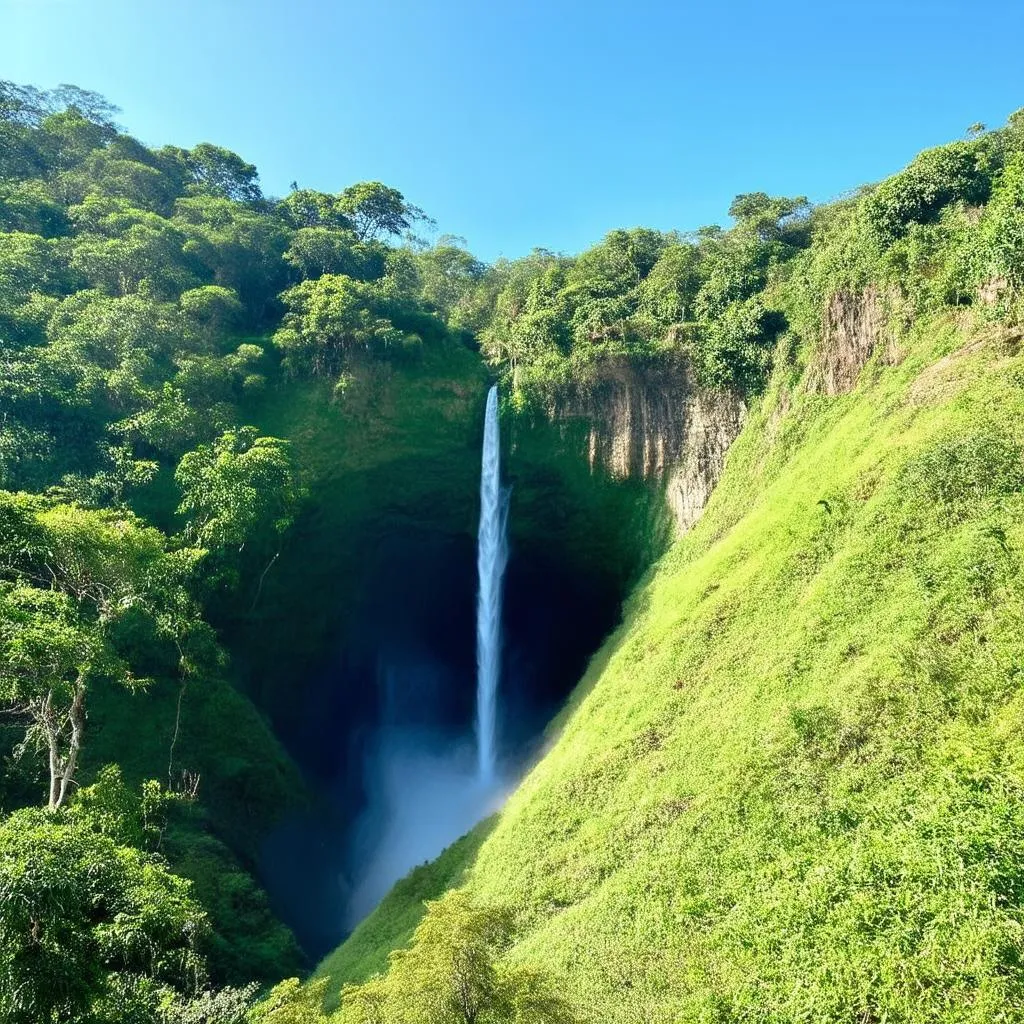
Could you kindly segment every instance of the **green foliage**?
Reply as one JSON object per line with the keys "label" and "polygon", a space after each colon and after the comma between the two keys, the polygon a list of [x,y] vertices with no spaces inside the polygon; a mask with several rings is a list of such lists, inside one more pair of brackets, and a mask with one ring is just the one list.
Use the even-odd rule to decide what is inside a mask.
{"label": "green foliage", "polygon": [[803,196],[794,198],[769,197],[764,191],[736,196],[728,210],[729,216],[733,217],[742,231],[751,233],[764,242],[779,239],[785,234],[792,234],[795,223],[806,217],[809,211],[808,200]]}
{"label": "green foliage", "polygon": [[736,224],[729,232],[713,226],[686,238],[641,230],[611,232],[600,244],[572,259],[539,252],[513,264],[491,267],[471,294],[486,301],[492,313],[474,316],[485,358],[504,378],[516,409],[536,401],[549,405],[556,393],[583,388],[600,379],[601,362],[686,355],[697,382],[710,389],[729,388],[750,396],[760,393],[769,381],[772,354],[778,339],[789,332],[798,345],[813,346],[819,339],[829,302],[838,293],[856,294],[873,285],[907,300],[910,311],[923,314],[976,302],[986,288],[1005,280],[1010,287],[990,312],[995,319],[1017,316],[1021,190],[1019,117],[1005,128],[924,152],[901,173],[851,199],[812,209],[804,198],[773,197],[761,192],[738,195],[728,210]]}
{"label": "green foliage", "polygon": [[65,804],[73,785],[85,732],[87,691],[101,678],[136,690],[143,684],[131,666],[141,636],[145,645],[175,644],[183,671],[189,671],[191,644],[203,648],[206,635],[185,585],[199,553],[184,550],[167,552],[163,535],[128,514],[93,511],[0,492],[0,702],[29,721],[26,743],[47,751],[50,781],[47,803],[52,810]]}
{"label": "green foliage", "polygon": [[934,219],[945,206],[958,201],[977,206],[987,200],[991,184],[991,162],[993,155],[990,140],[983,138],[967,142],[957,142],[922,152],[903,172],[888,179],[875,188],[865,200],[866,223],[883,243],[890,244],[904,234],[912,223],[925,223]]}
{"label": "green foliage", "polygon": [[489,1021],[540,1024],[567,1024],[577,1018],[569,1003],[555,993],[548,975],[536,968],[509,967],[499,960],[511,942],[514,920],[507,909],[475,903],[464,891],[453,890],[429,904],[408,948],[392,953],[387,973],[343,990],[338,1020],[347,1024],[484,1024]]}
{"label": "green foliage", "polygon": [[195,993],[204,979],[204,964],[199,950],[208,922],[191,896],[188,883],[170,874],[156,859],[98,833],[86,825],[41,811],[18,811],[0,824],[0,981],[0,1018],[5,1024],[80,1021],[115,1024],[128,1019],[156,1022],[159,1003]]}
{"label": "green foliage", "polygon": [[164,1017],[160,1024],[249,1024],[249,1015],[257,989],[256,985],[250,985],[243,988],[225,988],[215,991],[206,991],[196,998],[185,1003],[180,1002],[164,1010]]}
{"label": "green foliage", "polygon": [[318,278],[326,274],[342,275],[361,280],[375,280],[384,275],[387,250],[382,244],[372,241],[362,242],[353,231],[314,226],[300,228],[295,232],[284,258],[293,266],[304,279]]}
{"label": "green foliage", "polygon": [[307,370],[316,375],[331,375],[339,372],[346,358],[360,352],[383,352],[417,345],[419,340],[416,335],[402,331],[387,314],[391,309],[378,288],[341,274],[326,274],[313,280],[304,281],[282,294],[288,311],[274,337],[275,344],[284,352],[286,365],[295,370]]}
{"label": "green foliage", "polygon": [[376,181],[358,183],[343,190],[338,197],[337,209],[347,217],[359,239],[365,242],[389,236],[401,235],[416,222],[425,218],[423,211],[407,202],[401,192]]}
{"label": "green foliage", "polygon": [[185,800],[183,796],[164,789],[154,779],[143,782],[139,795],[135,793],[125,784],[120,767],[116,765],[107,765],[97,773],[95,782],[78,790],[74,802],[67,808],[66,821],[81,822],[121,845],[154,852],[160,849],[173,809]]}
{"label": "green foliage", "polygon": [[706,387],[756,391],[766,378],[772,348],[786,321],[780,312],[769,307],[764,291],[771,273],[795,252],[779,222],[803,213],[802,201],[749,196],[737,199],[740,222],[731,234],[709,229],[694,241],[641,229],[611,232],[603,242],[571,261],[541,251],[504,269],[491,320],[482,333],[484,355],[506,376],[517,407],[571,384],[585,384],[601,361],[619,358],[647,358],[681,352],[689,354],[697,379]]}
{"label": "green foliage", "polygon": [[130,207],[125,200],[89,194],[82,204],[69,209],[69,215],[77,230],[71,249],[70,266],[91,286],[114,296],[134,294],[145,286],[147,294],[162,298],[172,298],[185,289],[199,283],[190,263],[183,255],[186,239],[185,233],[161,216]]}
{"label": "green foliage", "polygon": [[409,945],[429,903],[438,899],[449,889],[454,889],[464,882],[466,872],[493,824],[493,820],[479,824],[474,830],[451,845],[435,860],[416,868],[396,884],[370,917],[363,921],[344,944],[321,964],[316,974],[327,980],[327,1005],[332,1008],[338,1005],[343,984],[364,983],[385,969],[390,948],[401,948]]}
{"label": "green foliage", "polygon": [[352,229],[352,222],[348,214],[344,211],[340,197],[309,189],[295,189],[277,204],[278,211],[290,226],[297,230],[305,228]]}
{"label": "green foliage", "polygon": [[178,513],[189,518],[185,534],[205,547],[241,546],[261,533],[282,534],[292,522],[298,498],[295,475],[288,441],[260,436],[256,428],[246,427],[220,435],[211,446],[201,446],[184,456],[175,473],[182,495]]}
{"label": "green foliage", "polygon": [[229,150],[207,143],[201,143],[184,155],[184,161],[195,184],[196,190],[233,201],[254,203],[262,198],[256,168]]}
{"label": "green foliage", "polygon": [[441,238],[436,245],[417,254],[416,260],[419,274],[419,294],[426,303],[434,309],[447,321],[458,327],[473,328],[472,311],[468,308],[474,291],[485,275],[486,267],[469,252],[455,244],[457,240],[446,236]]}
{"label": "green foliage", "polygon": [[[303,189],[279,202],[262,199],[255,169],[236,154],[213,145],[153,150],[122,132],[103,98],[71,87],[45,92],[2,82],[0,93],[0,486],[37,495],[0,495],[0,632],[3,698],[14,715],[2,735],[13,742],[16,724],[29,730],[5,769],[4,800],[35,800],[41,778],[31,751],[46,751],[53,806],[86,816],[115,842],[157,846],[189,877],[213,917],[208,963],[214,980],[272,979],[302,969],[302,955],[248,871],[274,818],[301,801],[303,784],[261,717],[224,672],[228,663],[203,616],[228,629],[254,610],[299,505],[298,471],[287,443],[251,429],[248,411],[281,384],[279,363],[266,340],[238,334],[278,325],[282,292],[297,282],[342,275],[359,285],[354,310],[338,309],[343,343],[369,319],[360,354],[384,355],[446,341],[441,306],[477,272],[471,262],[433,279],[427,300],[414,253],[386,244],[424,218],[400,193],[379,183],[363,183],[334,196]],[[130,786],[164,771],[173,786],[199,789],[197,805],[139,809],[131,787],[101,766],[115,758]],[[167,1002],[158,983],[112,979],[102,1005],[147,1022]],[[140,515],[172,531],[179,506],[182,533],[169,541]]]}
{"label": "green foliage", "polygon": [[251,325],[264,324],[276,311],[276,295],[287,284],[288,270],[283,257],[289,242],[289,230],[277,217],[250,204],[237,202],[218,193],[185,197],[177,200],[173,222],[186,236],[184,254],[197,260],[212,278],[212,283],[233,290],[242,302]]}
{"label": "green foliage", "polygon": [[999,179],[990,205],[986,213],[985,228],[988,242],[991,248],[995,273],[1005,276],[1015,289],[1024,290],[1024,150],[1013,154],[1006,164]]}
{"label": "green foliage", "polygon": [[290,978],[276,985],[267,996],[253,1007],[248,1018],[250,1024],[326,1024],[328,1019],[322,1010],[324,982],[315,982],[302,986],[297,978]]}

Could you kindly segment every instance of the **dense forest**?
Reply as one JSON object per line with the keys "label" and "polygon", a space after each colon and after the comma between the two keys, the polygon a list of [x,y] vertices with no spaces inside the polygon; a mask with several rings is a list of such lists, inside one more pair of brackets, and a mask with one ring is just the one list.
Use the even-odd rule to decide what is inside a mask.
{"label": "dense forest", "polygon": [[[106,99],[72,86],[45,92],[4,81],[0,86],[0,692],[5,714],[0,727],[0,1021],[167,1024],[321,1021],[328,982],[348,982],[338,1012],[342,1021],[565,1021],[600,1017],[593,990],[559,983],[571,962],[517,944],[561,898],[543,899],[541,879],[498,885],[502,851],[495,845],[490,883],[445,893],[458,874],[446,873],[427,910],[402,908],[357,949],[362,968],[300,985],[309,963],[254,878],[256,847],[269,822],[311,798],[307,786],[243,684],[241,641],[307,500],[308,473],[291,440],[262,432],[260,409],[300,381],[329,388],[339,416],[381,365],[400,374],[431,359],[479,358],[501,387],[507,419],[550,416],[561,395],[585,392],[609,365],[685,365],[696,389],[740,395],[763,431],[783,381],[807,372],[827,395],[846,367],[814,355],[845,318],[843,296],[869,295],[895,346],[938,318],[969,318],[973,329],[1018,339],[1024,303],[1024,111],[996,131],[975,125],[965,139],[922,153],[897,175],[825,206],[756,192],[738,196],[727,212],[732,223],[685,233],[618,229],[578,257],[537,250],[525,258],[484,265],[456,238],[439,236],[426,214],[382,182],[360,182],[332,194],[296,187],[284,198],[263,195],[255,166],[215,144],[151,149],[124,132]],[[858,978],[833,981],[836,998],[794,1009],[779,995],[793,979],[783,971],[759,1004],[722,980],[722,996],[672,1006],[688,1020],[996,1020],[993,1007],[1020,998],[1018,872],[979,882],[967,911],[981,938],[960,952],[973,957],[975,1011],[937,1017],[945,967],[923,979],[920,1016],[883,986],[876,1005],[849,1015]],[[983,504],[1020,491],[1020,449],[999,423],[902,468],[898,486],[967,523],[966,501]],[[860,755],[859,728],[816,708],[792,718],[814,769]],[[974,663],[934,670],[950,715],[984,716],[955,686]],[[694,546],[725,535],[740,520],[743,500],[726,480],[722,502]],[[990,818],[992,856],[1010,856],[1020,836],[1012,806]],[[152,701],[176,710],[171,730],[141,727],[122,710]],[[897,549],[928,530],[894,510],[882,525]],[[1012,530],[991,506],[978,529],[1008,553]],[[676,959],[688,986],[711,992],[716,969]],[[185,695],[202,701],[202,726],[178,729]],[[554,780],[563,801],[590,800],[578,779]],[[1011,660],[1020,641],[1005,637],[993,626],[996,662]],[[949,651],[980,620],[947,621]],[[813,541],[819,561],[840,548],[837,537],[820,531]],[[972,600],[994,601],[992,575],[975,579]],[[992,684],[977,700],[993,709],[1012,695]],[[793,447],[816,430],[809,418],[789,426]],[[850,497],[820,498],[850,525]],[[1016,609],[1017,591],[1000,575],[999,601]],[[708,961],[739,963],[706,941]],[[667,742],[660,725],[648,737],[650,752]],[[889,693],[874,705],[882,719],[897,699]],[[808,964],[785,946],[797,976]],[[941,568],[925,586],[944,594]],[[715,838],[745,820],[741,807]],[[1011,791],[1009,768],[991,784]],[[921,714],[918,743],[935,721]],[[986,955],[998,930],[1003,953]]]}

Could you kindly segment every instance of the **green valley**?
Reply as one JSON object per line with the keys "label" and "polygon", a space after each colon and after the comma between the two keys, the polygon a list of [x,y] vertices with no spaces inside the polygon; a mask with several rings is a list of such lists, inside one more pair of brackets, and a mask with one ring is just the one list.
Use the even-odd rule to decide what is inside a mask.
{"label": "green valley", "polygon": [[[254,166],[219,145],[150,147],[125,132],[106,99],[70,85],[47,91],[0,82],[0,794],[0,1024],[376,1024],[636,1022],[900,1024],[1024,1022],[1024,583],[1024,113],[917,156],[899,173],[828,204],[755,192],[735,197],[728,228],[614,230],[579,256],[546,251],[484,263],[383,182],[265,195]],[[487,390],[500,392],[502,559],[500,785],[482,795],[460,774],[473,758],[480,467]],[[394,790],[409,790],[413,828],[430,834],[425,854],[395,835]]]}

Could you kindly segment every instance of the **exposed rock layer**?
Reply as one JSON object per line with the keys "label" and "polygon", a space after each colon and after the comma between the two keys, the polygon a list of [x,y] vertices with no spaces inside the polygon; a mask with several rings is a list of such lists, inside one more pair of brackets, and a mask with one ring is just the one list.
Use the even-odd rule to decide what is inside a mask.
{"label": "exposed rock layer", "polygon": [[885,363],[894,363],[897,357],[893,335],[889,329],[886,312],[887,306],[895,297],[870,285],[861,292],[837,291],[829,300],[824,317],[822,341],[809,368],[808,383],[812,390],[831,396],[847,393],[855,387],[861,370],[875,352],[881,352]]}
{"label": "exposed rock layer", "polygon": [[586,455],[592,470],[600,467],[615,477],[644,479],[662,483],[679,533],[688,530],[699,518],[721,474],[727,450],[741,430],[746,410],[741,396],[729,391],[710,392],[699,389],[685,360],[679,359],[640,364],[622,359],[603,363],[592,382],[558,398],[548,411],[555,422],[566,424],[576,421],[585,424]]}

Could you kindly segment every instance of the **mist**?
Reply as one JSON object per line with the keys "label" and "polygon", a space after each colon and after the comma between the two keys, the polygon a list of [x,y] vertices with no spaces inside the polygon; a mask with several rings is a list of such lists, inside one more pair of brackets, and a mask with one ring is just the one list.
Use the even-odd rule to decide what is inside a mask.
{"label": "mist", "polygon": [[479,775],[475,740],[470,737],[454,740],[427,730],[383,728],[369,746],[364,766],[367,801],[352,830],[347,859],[351,884],[345,915],[347,928],[354,928],[411,869],[430,860],[503,804],[509,785],[499,768],[486,782]]}

